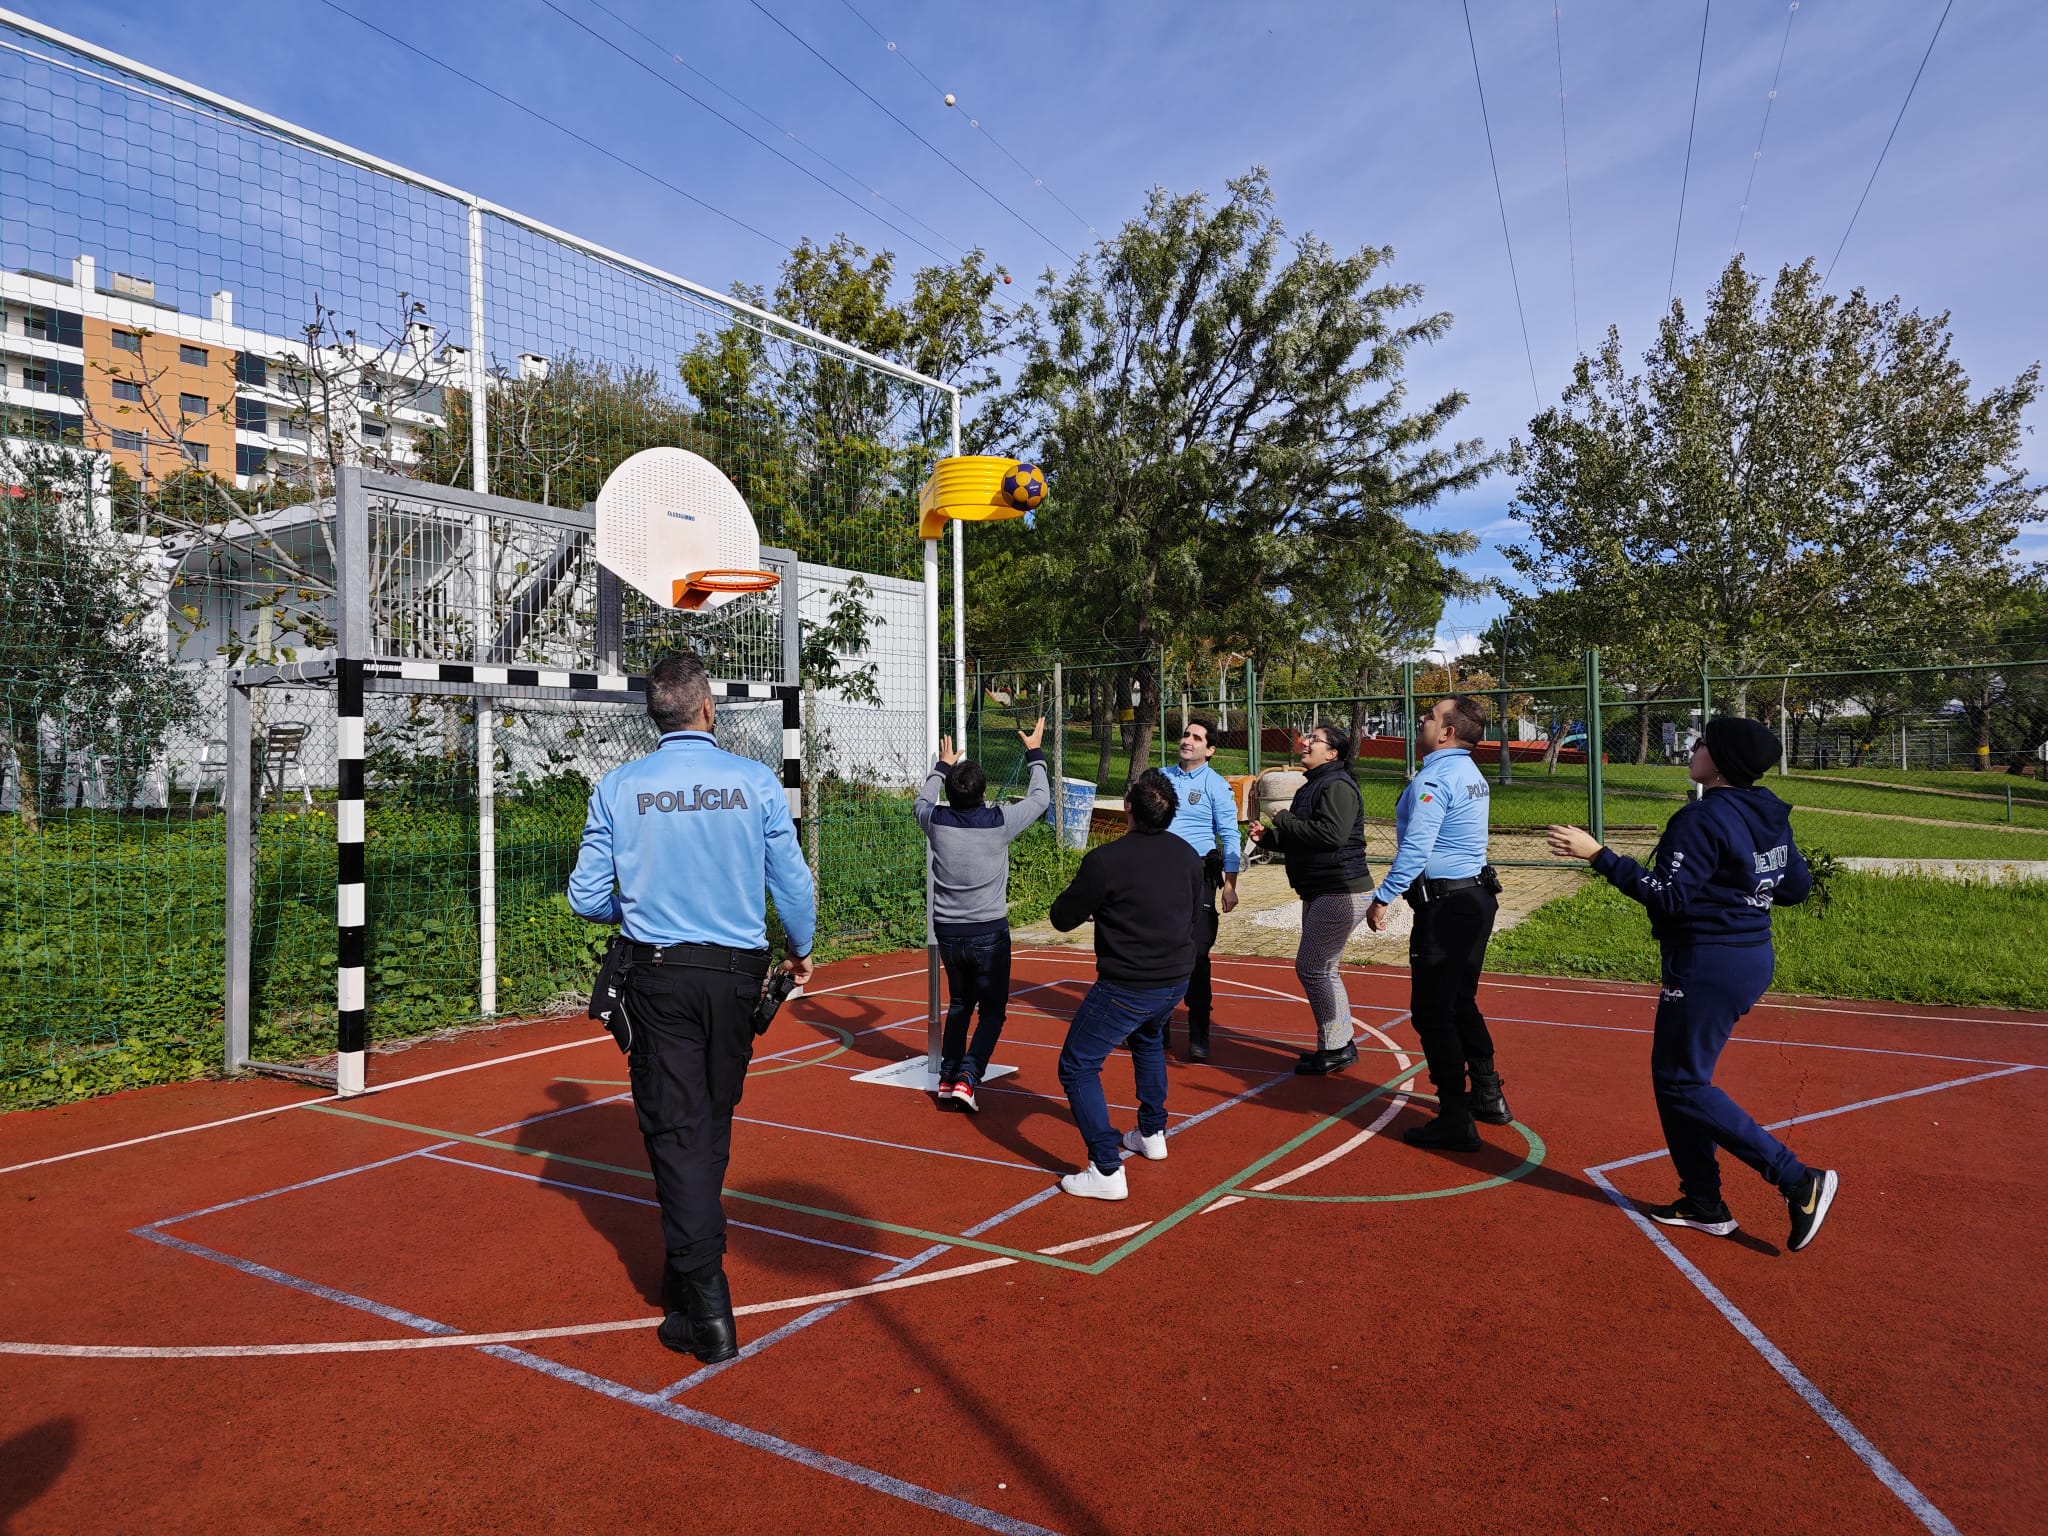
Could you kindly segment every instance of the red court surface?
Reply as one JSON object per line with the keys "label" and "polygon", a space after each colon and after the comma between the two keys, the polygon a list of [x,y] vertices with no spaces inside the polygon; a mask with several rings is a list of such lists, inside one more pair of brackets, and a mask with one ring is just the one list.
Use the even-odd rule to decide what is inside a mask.
{"label": "red court surface", "polygon": [[[1058,1040],[1093,968],[1085,951],[1021,951],[1001,1060],[1017,1065],[972,1117],[852,1075],[922,1050],[925,973],[915,954],[831,966],[762,1041],[734,1135],[729,1266],[746,1353],[704,1370],[654,1341],[660,1238],[620,1057],[586,1019],[509,1026],[377,1056],[369,1095],[340,1102],[279,1082],[198,1083],[0,1118],[0,1525],[8,1532],[231,1531],[1179,1532],[2038,1532],[2048,1488],[2048,1249],[2038,1217],[2048,1017],[1773,999],[1746,1020],[1719,1081],[1814,1163],[1842,1171],[1842,1195],[1814,1247],[1785,1255],[1784,1203],[1744,1168],[1727,1170],[1736,1239],[1651,1227],[1622,1203],[1673,1191],[1646,1076],[1653,988],[1497,977],[1483,991],[1516,1119],[1472,1158],[1409,1149],[1397,1133],[1426,1111],[1398,1091],[1421,1068],[1399,969],[1348,970],[1362,1060],[1337,1078],[1293,1076],[1311,1021],[1286,963],[1220,958],[1214,1059],[1172,1063],[1170,1158],[1130,1164],[1127,1203],[1073,1200],[1052,1183],[1082,1157],[1055,1075]],[[1105,1079],[1120,1125],[1133,1121],[1129,1060],[1114,1056]]]}

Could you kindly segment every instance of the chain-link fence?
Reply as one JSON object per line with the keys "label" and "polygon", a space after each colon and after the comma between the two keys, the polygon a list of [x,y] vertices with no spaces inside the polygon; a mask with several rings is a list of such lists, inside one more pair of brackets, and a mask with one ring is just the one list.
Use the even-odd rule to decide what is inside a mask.
{"label": "chain-link fence", "polygon": [[[898,941],[922,906],[902,825],[926,753],[916,491],[958,427],[955,392],[904,367],[36,26],[0,24],[0,172],[11,216],[0,225],[0,439],[7,445],[8,544],[58,556],[9,562],[14,578],[0,651],[5,918],[0,924],[0,1084],[35,1071],[43,1091],[92,1052],[126,1050],[167,1017],[185,1058],[153,1045],[132,1076],[164,1076],[219,1057],[230,846],[218,817],[234,752],[256,765],[249,1000],[255,1054],[295,1051],[331,1025],[335,999],[333,667],[347,594],[365,601],[364,657],[631,674],[685,643],[726,679],[812,680],[805,761],[822,788],[807,834],[821,866],[827,946]],[[570,970],[538,957],[589,940],[530,909],[567,847],[553,821],[574,783],[612,764],[576,756],[593,725],[540,719],[514,694],[370,702],[367,847],[369,1012],[393,1029],[538,1006],[567,996]],[[767,544],[802,564],[785,575],[814,648],[800,658],[775,593],[685,624],[608,580],[573,518],[625,457],[650,446],[683,446],[711,459],[742,492]],[[357,471],[374,501],[368,563],[352,577],[337,563],[336,492]],[[80,551],[98,548],[126,562],[101,594]],[[249,741],[223,739],[234,687],[248,692]],[[391,488],[399,478],[473,493],[463,506]],[[565,519],[527,519],[485,498],[559,509]]]}

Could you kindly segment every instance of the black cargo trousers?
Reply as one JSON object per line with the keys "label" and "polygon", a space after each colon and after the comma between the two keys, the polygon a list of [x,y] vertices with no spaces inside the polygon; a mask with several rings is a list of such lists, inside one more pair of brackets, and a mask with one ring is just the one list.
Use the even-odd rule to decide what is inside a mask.
{"label": "black cargo trousers", "polygon": [[620,989],[632,1033],[628,1059],[633,1100],[656,1189],[665,1243],[663,1306],[672,1311],[684,1309],[683,1278],[720,1260],[726,1249],[726,1221],[720,1197],[729,1158],[733,1111],[740,1101],[754,1046],[752,1015],[763,986],[761,976],[675,964],[631,967]]}

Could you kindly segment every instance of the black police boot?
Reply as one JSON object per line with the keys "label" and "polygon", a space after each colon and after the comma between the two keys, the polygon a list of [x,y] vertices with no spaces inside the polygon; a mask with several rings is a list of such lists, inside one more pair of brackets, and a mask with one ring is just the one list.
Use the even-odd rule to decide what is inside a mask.
{"label": "black police boot", "polygon": [[1492,1125],[1507,1125],[1512,1122],[1512,1116],[1504,1096],[1504,1081],[1490,1064],[1483,1068],[1475,1064],[1470,1071],[1473,1100],[1473,1112],[1477,1121]]}
{"label": "black police boot", "polygon": [[1210,1058],[1210,1022],[1207,1018],[1197,1019],[1191,1017],[1189,1021],[1186,1056],[1189,1061],[1204,1061]]}
{"label": "black police boot", "polygon": [[728,1283],[719,1262],[684,1276],[682,1283],[669,1289],[672,1301],[680,1301],[680,1310],[669,1310],[658,1330],[659,1341],[673,1352],[690,1354],[706,1365],[730,1360],[739,1353]]}
{"label": "black police boot", "polygon": [[1469,1153],[1480,1151],[1482,1143],[1476,1129],[1471,1102],[1465,1095],[1447,1095],[1442,1096],[1438,1115],[1426,1124],[1411,1128],[1403,1134],[1404,1143],[1421,1148]]}

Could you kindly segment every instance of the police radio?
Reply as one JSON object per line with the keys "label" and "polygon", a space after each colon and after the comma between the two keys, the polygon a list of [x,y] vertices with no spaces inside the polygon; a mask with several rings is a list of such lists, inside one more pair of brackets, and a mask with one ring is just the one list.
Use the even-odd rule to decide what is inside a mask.
{"label": "police radio", "polygon": [[753,1034],[758,1036],[766,1032],[780,1007],[796,988],[796,978],[792,972],[775,969],[766,977],[761,995],[753,1011],[752,1020]]}

